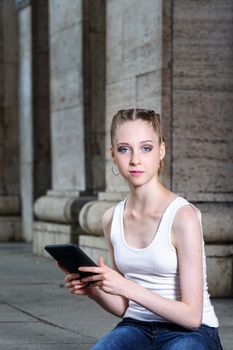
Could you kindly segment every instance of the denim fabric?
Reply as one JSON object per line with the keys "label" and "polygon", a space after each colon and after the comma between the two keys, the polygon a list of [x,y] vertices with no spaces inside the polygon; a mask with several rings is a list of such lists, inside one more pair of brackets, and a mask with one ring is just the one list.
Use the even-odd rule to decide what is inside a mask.
{"label": "denim fabric", "polygon": [[124,318],[114,329],[99,340],[90,350],[223,350],[218,335],[218,329],[204,325],[201,325],[199,329],[192,331],[177,325],[169,323],[145,322],[136,320],[129,318]]}

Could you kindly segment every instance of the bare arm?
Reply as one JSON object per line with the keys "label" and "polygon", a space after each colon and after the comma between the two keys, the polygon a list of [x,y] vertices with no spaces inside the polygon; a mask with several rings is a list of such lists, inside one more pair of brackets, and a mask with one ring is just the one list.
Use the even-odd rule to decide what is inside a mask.
{"label": "bare arm", "polygon": [[[128,301],[124,296],[116,294],[111,294],[105,291],[103,287],[100,284],[99,287],[95,287],[92,291],[92,292],[89,296],[90,298],[94,300],[102,307],[109,312],[115,315],[115,316],[122,317],[124,314],[128,306]],[[100,265],[98,265],[106,271],[109,270],[110,273],[112,278],[112,281],[116,286],[119,282],[119,277],[123,278],[125,278],[120,276],[120,274],[116,272],[115,275],[113,271],[113,270],[105,266],[102,258],[100,258]]]}
{"label": "bare arm", "polygon": [[[115,294],[109,294],[102,288],[100,283],[91,283],[91,284],[78,280],[74,280],[74,278],[79,278],[79,275],[66,275],[66,285],[72,294],[79,295],[86,295],[95,301],[102,307],[109,312],[119,317],[122,317],[125,311],[128,306],[128,300],[124,296]],[[109,268],[104,264],[103,258],[99,258],[99,268],[96,268],[98,272],[102,273],[103,271],[109,275],[112,280],[112,283],[116,285],[121,284],[120,280],[125,279],[121,274],[117,268],[115,263],[113,254],[113,250],[110,239],[110,232],[112,219],[114,208],[109,208],[106,212],[103,217],[103,221],[102,221],[105,237],[108,244],[110,257],[111,257],[113,269]]]}
{"label": "bare arm", "polygon": [[[95,271],[100,274],[90,279],[99,280],[100,288],[107,293],[120,295],[127,300],[131,299],[141,305],[153,312],[160,315],[166,319],[191,329],[195,329],[201,324],[203,304],[203,280],[202,257],[202,237],[201,226],[195,210],[190,206],[185,206],[180,209],[177,214],[174,221],[172,235],[172,241],[177,250],[180,276],[181,301],[170,300],[148,290],[132,281],[126,279],[120,280],[117,286],[114,285],[109,277],[108,271],[101,270]],[[89,268],[90,270],[99,268]]]}
{"label": "bare arm", "polygon": [[175,301],[167,299],[149,291],[140,286],[130,289],[130,294],[127,294],[127,297],[142,305],[150,310],[171,321],[179,324],[185,327],[192,329],[198,328],[200,326],[202,318],[203,302],[203,278],[202,255],[202,235],[200,223],[194,209],[189,206],[185,206],[177,213],[173,227],[173,243],[176,248],[178,256],[180,279],[181,297],[181,301]]}

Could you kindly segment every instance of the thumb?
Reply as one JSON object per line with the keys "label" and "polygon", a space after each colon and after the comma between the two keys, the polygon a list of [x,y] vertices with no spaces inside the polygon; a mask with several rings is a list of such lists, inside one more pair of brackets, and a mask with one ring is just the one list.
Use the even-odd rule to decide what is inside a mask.
{"label": "thumb", "polygon": [[99,267],[104,267],[105,266],[104,262],[104,258],[102,256],[100,257],[99,258]]}

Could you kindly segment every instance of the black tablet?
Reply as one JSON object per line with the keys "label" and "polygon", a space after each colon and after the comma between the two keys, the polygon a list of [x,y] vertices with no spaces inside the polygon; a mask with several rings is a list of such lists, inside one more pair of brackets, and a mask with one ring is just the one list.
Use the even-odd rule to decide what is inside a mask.
{"label": "black tablet", "polygon": [[47,245],[43,248],[59,263],[59,265],[63,267],[70,273],[79,273],[81,278],[84,277],[89,276],[94,274],[92,273],[79,271],[78,268],[82,266],[97,266],[86,254],[83,250],[80,249],[78,245],[74,244],[57,244],[53,245]]}

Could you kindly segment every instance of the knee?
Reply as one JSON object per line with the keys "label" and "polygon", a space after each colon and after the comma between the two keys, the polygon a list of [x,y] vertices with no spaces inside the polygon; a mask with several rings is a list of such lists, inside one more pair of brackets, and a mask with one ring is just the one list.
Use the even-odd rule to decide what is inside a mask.
{"label": "knee", "polygon": [[111,342],[105,342],[104,339],[101,338],[101,339],[96,342],[90,349],[91,350],[104,350],[111,349],[107,346],[109,345],[107,344]]}
{"label": "knee", "polygon": [[90,349],[91,350],[103,350],[106,348],[104,346],[99,344],[99,342],[97,342],[97,343],[93,345]]}
{"label": "knee", "polygon": [[120,349],[120,347],[118,347],[117,340],[112,336],[111,332],[109,333],[108,333],[97,341],[90,349],[91,350],[110,350],[108,349],[115,350]]}
{"label": "knee", "polygon": [[164,350],[188,350],[186,349],[193,350],[209,350],[209,347],[204,343],[203,343],[202,339],[196,336],[191,336],[192,335],[185,337],[186,336],[178,337],[172,340]]}

